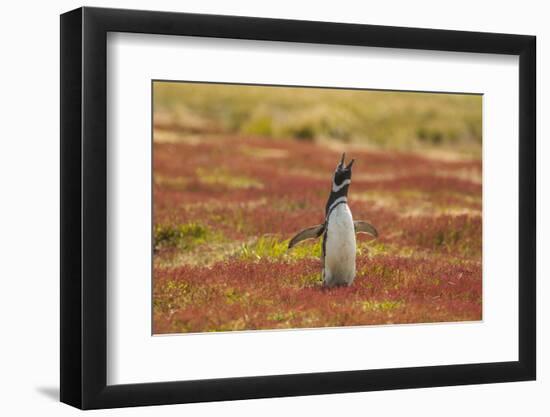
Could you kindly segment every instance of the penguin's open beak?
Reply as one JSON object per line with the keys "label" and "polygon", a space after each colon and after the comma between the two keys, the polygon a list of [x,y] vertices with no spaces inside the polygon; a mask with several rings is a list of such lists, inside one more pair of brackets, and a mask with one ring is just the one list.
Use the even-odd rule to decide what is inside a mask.
{"label": "penguin's open beak", "polygon": [[337,170],[350,170],[355,160],[353,159],[351,160],[347,166],[345,166],[345,158],[346,154],[344,153],[343,153],[340,161],[337,167]]}
{"label": "penguin's open beak", "polygon": [[338,165],[337,164],[337,169],[340,170],[344,168],[345,156],[345,151],[342,155],[341,159]]}

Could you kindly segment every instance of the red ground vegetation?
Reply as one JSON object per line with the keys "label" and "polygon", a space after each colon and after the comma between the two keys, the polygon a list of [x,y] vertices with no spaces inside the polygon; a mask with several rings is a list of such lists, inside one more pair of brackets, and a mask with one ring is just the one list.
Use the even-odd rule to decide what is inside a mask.
{"label": "red ground vegetation", "polygon": [[323,145],[290,140],[221,136],[154,144],[154,212],[155,234],[154,281],[154,332],[162,333],[338,326],[377,324],[480,320],[482,310],[481,243],[481,161],[477,159],[428,157],[419,154],[350,148],[347,155],[356,159],[349,199],[354,218],[370,220],[381,234],[377,240],[358,235],[357,278],[349,288],[324,289],[320,284],[319,245],[309,241],[289,253],[283,250],[287,240],[301,228],[322,222],[332,174],[340,152]]}

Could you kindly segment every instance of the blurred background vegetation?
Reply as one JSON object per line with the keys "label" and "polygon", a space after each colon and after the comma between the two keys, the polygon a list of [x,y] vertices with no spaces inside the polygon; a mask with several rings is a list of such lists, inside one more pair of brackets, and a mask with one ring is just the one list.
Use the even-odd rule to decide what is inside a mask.
{"label": "blurred background vegetation", "polygon": [[408,150],[420,147],[438,147],[480,154],[482,137],[482,95],[474,95],[308,88],[255,86],[169,82],[156,81],[154,87],[155,128],[194,134],[241,134],[275,138],[290,138],[306,141],[335,141],[368,145],[392,149]]}

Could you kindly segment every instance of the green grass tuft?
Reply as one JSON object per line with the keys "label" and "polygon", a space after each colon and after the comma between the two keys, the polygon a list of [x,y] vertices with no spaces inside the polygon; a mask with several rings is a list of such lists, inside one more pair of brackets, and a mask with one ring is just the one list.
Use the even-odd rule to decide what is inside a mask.
{"label": "green grass tuft", "polygon": [[187,223],[189,224],[171,225],[156,225],[154,229],[154,245],[155,249],[170,247],[185,249],[190,249],[200,244],[205,243],[210,235],[209,230],[203,225],[196,223]]}
{"label": "green grass tuft", "polygon": [[274,260],[279,260],[283,259],[290,260],[298,260],[306,258],[319,258],[321,255],[321,250],[322,241],[319,239],[314,242],[313,241],[302,243],[288,250],[289,240],[280,240],[275,237],[269,236],[262,236],[253,242],[243,244],[239,250],[238,257],[244,260],[254,260],[258,261],[263,259]]}
{"label": "green grass tuft", "polygon": [[404,305],[403,301],[389,300],[385,300],[383,301],[365,301],[361,303],[362,309],[367,312],[374,311],[388,311],[403,307]]}

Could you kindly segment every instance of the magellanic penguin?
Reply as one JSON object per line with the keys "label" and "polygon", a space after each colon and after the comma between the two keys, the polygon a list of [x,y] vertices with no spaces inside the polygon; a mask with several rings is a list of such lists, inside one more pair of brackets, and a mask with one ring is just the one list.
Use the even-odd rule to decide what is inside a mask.
{"label": "magellanic penguin", "polygon": [[352,284],[356,273],[356,233],[363,232],[375,237],[379,236],[377,230],[369,223],[365,221],[354,221],[347,200],[348,191],[351,182],[353,159],[345,167],[345,152],[334,172],[331,191],[325,209],[325,219],[324,223],[302,230],[289,241],[289,249],[298,243],[304,240],[323,236],[321,261],[323,266],[322,273],[323,285],[327,287],[342,286],[348,286]]}

